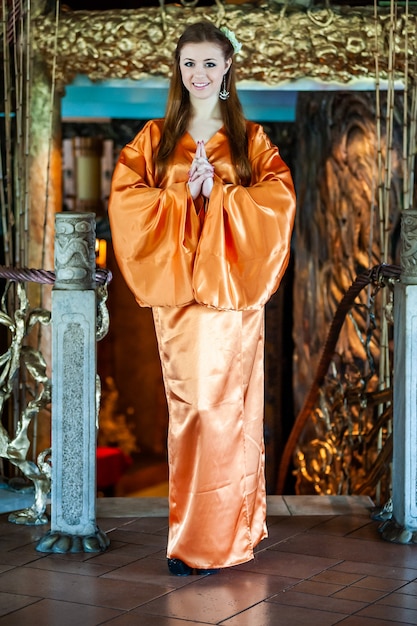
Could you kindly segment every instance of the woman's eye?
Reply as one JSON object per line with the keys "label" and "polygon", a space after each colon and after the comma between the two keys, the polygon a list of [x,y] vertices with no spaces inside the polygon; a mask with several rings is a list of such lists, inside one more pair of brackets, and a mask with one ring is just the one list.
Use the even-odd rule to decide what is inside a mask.
{"label": "woman's eye", "polygon": [[215,67],[215,63],[211,62],[209,62],[205,65],[210,68],[211,68]]}
{"label": "woman's eye", "polygon": [[187,67],[192,67],[193,65],[194,64],[190,61],[186,62],[183,64]]}

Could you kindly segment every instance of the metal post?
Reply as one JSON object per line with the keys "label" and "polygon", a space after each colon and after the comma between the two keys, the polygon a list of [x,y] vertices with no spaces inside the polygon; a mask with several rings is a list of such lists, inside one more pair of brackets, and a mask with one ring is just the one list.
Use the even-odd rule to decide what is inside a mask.
{"label": "metal post", "polygon": [[96,525],[96,310],[95,273],[95,214],[64,212],[56,215],[55,230],[55,268],[56,278],[52,296],[52,479],[51,502],[51,529],[38,543],[37,550],[41,552],[97,552],[105,550],[109,544],[108,538]]}

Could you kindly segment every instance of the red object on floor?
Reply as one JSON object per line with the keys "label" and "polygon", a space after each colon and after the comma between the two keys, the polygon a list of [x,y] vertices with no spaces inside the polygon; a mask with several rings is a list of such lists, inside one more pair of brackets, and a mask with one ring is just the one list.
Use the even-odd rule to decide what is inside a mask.
{"label": "red object on floor", "polygon": [[123,474],[131,464],[132,460],[118,448],[108,447],[97,447],[97,489],[104,489],[115,486]]}

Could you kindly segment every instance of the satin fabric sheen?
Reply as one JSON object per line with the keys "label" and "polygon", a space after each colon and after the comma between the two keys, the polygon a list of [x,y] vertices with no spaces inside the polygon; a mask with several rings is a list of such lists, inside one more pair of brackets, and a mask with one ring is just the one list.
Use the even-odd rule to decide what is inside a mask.
{"label": "satin fabric sheen", "polygon": [[264,305],[277,288],[288,263],[295,210],[294,188],[289,170],[260,126],[247,122],[248,151],[253,170],[251,186],[245,187],[238,184],[225,134],[222,128],[205,145],[208,158],[215,168],[214,188],[204,210],[202,199],[193,201],[187,186],[188,174],[197,146],[188,132],[181,140],[163,180],[158,181],[153,164],[153,157],[159,142],[163,121],[155,120],[147,123],[134,140],[123,149],[113,176],[109,213],[114,250],[121,270],[139,305],[152,306],[169,412],[168,454],[170,519],[167,557],[180,559],[192,567],[206,569],[235,565],[253,559],[253,548],[267,535],[263,429],[263,403]]}
{"label": "satin fabric sheen", "polygon": [[169,524],[168,557],[182,559],[190,566],[198,568],[219,568],[244,562],[253,558],[253,549],[267,533],[265,524],[266,508],[263,432],[263,310],[221,312],[195,304],[183,308],[154,307],[153,311],[160,352],[170,417],[168,438],[170,514]]}
{"label": "satin fabric sheen", "polygon": [[188,132],[180,141],[164,179],[158,183],[152,163],[160,138],[162,122],[152,121],[147,124],[134,140],[123,149],[114,173],[109,206],[109,213],[114,248],[122,273],[141,306],[183,306],[194,301],[220,309],[237,310],[261,308],[277,289],[288,262],[295,207],[294,188],[289,170],[260,126],[248,122],[249,156],[253,170],[253,184],[247,188],[239,185],[232,165],[227,139],[221,129],[205,145],[208,158],[215,168],[214,186],[205,215],[199,206],[195,206],[188,189],[188,174],[197,146]]}

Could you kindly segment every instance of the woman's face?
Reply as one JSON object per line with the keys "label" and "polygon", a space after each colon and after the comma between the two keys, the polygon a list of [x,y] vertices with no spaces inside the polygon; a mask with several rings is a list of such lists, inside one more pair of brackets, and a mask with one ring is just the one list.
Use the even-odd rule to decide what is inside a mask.
{"label": "woman's face", "polygon": [[225,60],[222,49],[217,44],[206,42],[200,43],[189,43],[184,45],[180,53],[179,65],[184,86],[189,91],[190,95],[198,99],[206,99],[214,96],[217,98],[222,85],[223,77],[231,65],[231,59]]}

